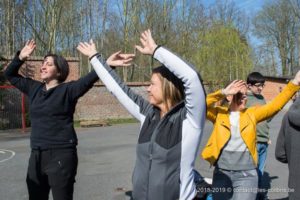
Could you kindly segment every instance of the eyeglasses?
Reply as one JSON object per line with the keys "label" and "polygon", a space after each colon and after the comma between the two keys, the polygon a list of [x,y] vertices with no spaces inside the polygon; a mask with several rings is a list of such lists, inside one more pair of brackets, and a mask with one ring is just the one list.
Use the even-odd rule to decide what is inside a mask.
{"label": "eyeglasses", "polygon": [[258,88],[260,87],[263,88],[265,87],[265,84],[263,83],[258,83],[251,85],[254,86]]}

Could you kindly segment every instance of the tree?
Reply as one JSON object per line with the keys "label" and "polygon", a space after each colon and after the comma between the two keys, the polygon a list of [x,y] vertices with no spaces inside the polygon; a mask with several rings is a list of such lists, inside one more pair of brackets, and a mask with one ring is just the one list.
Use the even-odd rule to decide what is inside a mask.
{"label": "tree", "polygon": [[234,25],[235,28],[239,31],[241,35],[245,35],[248,33],[249,29],[249,17],[246,16],[236,5],[234,1],[228,0],[216,0],[216,3],[212,5],[210,9],[209,10],[209,15],[211,19],[211,23],[216,21],[226,26],[227,25]]}
{"label": "tree", "polygon": [[195,60],[197,64],[198,68],[201,73],[205,75],[205,80],[211,80],[213,85],[224,85],[231,81],[235,79],[245,79],[248,73],[249,73],[253,66],[251,58],[251,50],[247,42],[235,28],[231,26],[224,26],[221,24],[213,24],[211,27],[201,34],[200,34],[198,39],[200,42],[198,50],[193,56],[193,60]]}
{"label": "tree", "polygon": [[277,0],[265,5],[263,8],[254,19],[255,34],[264,41],[269,43],[272,42],[272,44],[276,49],[278,51],[281,62],[281,70],[280,74],[285,75],[291,75],[293,70],[292,68],[295,64],[296,58],[296,54],[297,28],[299,23],[296,19],[295,13],[289,11],[293,10],[290,4],[283,0]]}

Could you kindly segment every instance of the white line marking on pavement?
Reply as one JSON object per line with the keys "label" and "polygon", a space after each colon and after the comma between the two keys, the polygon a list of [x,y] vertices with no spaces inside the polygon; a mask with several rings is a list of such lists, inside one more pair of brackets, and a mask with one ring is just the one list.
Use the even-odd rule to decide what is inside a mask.
{"label": "white line marking on pavement", "polygon": [[5,153],[10,154],[11,154],[9,157],[2,160],[0,160],[0,164],[2,162],[8,161],[6,160],[9,160],[15,156],[15,152],[10,150],[2,149],[0,149],[0,153],[7,154]]}

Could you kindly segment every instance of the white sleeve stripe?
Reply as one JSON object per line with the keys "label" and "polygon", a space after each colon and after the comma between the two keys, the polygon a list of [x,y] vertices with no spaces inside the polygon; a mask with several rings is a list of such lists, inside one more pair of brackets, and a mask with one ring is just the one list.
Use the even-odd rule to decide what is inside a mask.
{"label": "white sleeve stripe", "polygon": [[105,85],[106,87],[119,101],[134,117],[140,121],[144,118],[142,114],[140,112],[140,108],[122,89],[119,84],[115,81],[111,75],[105,68],[101,62],[95,57],[91,60],[92,67],[93,66],[95,71],[101,80]]}
{"label": "white sleeve stripe", "polygon": [[206,107],[204,87],[203,87],[196,71],[180,58],[166,49],[161,47],[156,50],[154,54],[154,58],[155,58],[167,67],[176,76],[183,81],[185,89],[185,105],[187,109],[187,118],[191,123],[194,127],[198,128],[203,127],[205,121],[206,111]]}

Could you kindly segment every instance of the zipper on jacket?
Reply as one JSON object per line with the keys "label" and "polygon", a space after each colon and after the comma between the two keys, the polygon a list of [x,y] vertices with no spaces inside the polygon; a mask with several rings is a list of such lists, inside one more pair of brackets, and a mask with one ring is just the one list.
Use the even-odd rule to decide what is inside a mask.
{"label": "zipper on jacket", "polygon": [[[150,141],[151,143],[149,145],[149,163],[148,174],[147,189],[146,199],[150,198],[149,197],[149,188],[150,176],[150,172],[152,167],[153,153],[152,155],[153,149],[153,144],[152,137]],[[156,131],[156,128],[154,132],[153,135]]]}
{"label": "zipper on jacket", "polygon": [[158,130],[161,124],[164,120],[166,117],[168,113],[164,116],[164,117],[160,119],[157,125],[154,130],[150,140],[149,149],[149,164],[148,173],[147,190],[147,194],[146,199],[150,198],[149,197],[149,188],[150,176],[150,172],[152,167],[153,155],[153,147],[156,137],[158,133]]}
{"label": "zipper on jacket", "polygon": [[[148,173],[147,190],[147,194],[146,199],[150,198],[149,197],[149,188],[150,176],[150,172],[152,167],[153,155],[153,145],[155,141],[160,126],[170,114],[174,112],[175,109],[176,111],[178,107],[179,109],[182,103],[179,103],[170,110],[161,118],[160,119],[157,125],[154,130],[150,140],[149,149],[149,164]],[[160,117],[160,116],[159,112],[158,114],[155,115]]]}

